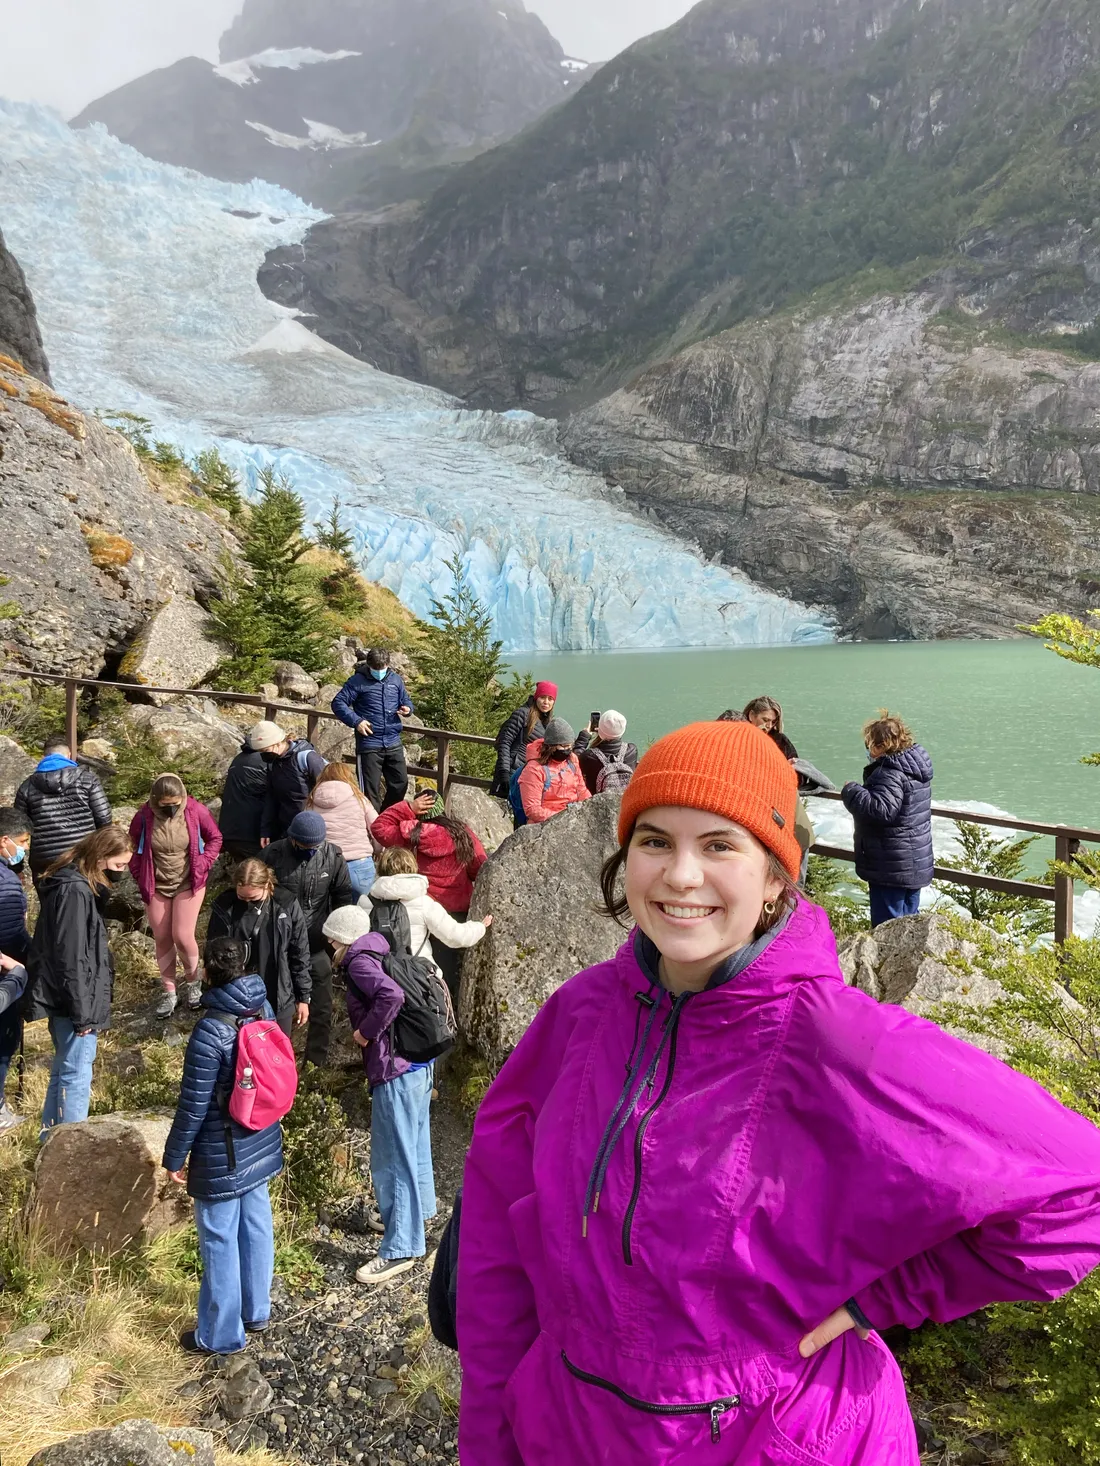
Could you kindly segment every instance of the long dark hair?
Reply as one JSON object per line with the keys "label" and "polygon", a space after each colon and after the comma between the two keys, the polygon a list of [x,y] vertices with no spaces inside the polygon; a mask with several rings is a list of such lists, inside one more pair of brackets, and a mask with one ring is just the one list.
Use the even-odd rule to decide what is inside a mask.
{"label": "long dark hair", "polygon": [[526,738],[528,742],[533,740],[535,726],[541,719],[544,725],[553,715],[553,708],[545,715],[538,709],[536,697],[533,693],[528,702],[529,709],[526,727]]}
{"label": "long dark hair", "polygon": [[417,854],[423,824],[431,824],[443,828],[451,837],[459,863],[465,868],[473,861],[475,854],[472,831],[464,822],[446,814],[442,814],[417,822],[409,836],[409,845],[413,852]]}
{"label": "long dark hair", "polygon": [[[624,871],[633,834],[632,829],[626,841],[604,863],[601,870],[600,885],[605,913],[620,926],[627,927],[631,924],[626,919],[631,913],[620,878]],[[767,850],[768,875],[782,881],[783,888],[772,913],[763,912],[754,930],[753,939],[758,939],[775,926],[796,907],[799,893],[789,873],[771,850]]]}

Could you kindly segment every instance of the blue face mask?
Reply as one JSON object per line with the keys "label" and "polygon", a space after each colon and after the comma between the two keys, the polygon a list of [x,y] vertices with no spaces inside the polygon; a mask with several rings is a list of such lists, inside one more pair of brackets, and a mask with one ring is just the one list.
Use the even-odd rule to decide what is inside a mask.
{"label": "blue face mask", "polygon": [[384,680],[387,675],[388,670],[387,668],[377,669],[371,668],[370,673],[371,677],[378,681]]}
{"label": "blue face mask", "polygon": [[23,865],[26,857],[26,852],[25,848],[19,845],[15,845],[12,855],[4,855],[3,859],[8,866],[14,869],[18,868]]}

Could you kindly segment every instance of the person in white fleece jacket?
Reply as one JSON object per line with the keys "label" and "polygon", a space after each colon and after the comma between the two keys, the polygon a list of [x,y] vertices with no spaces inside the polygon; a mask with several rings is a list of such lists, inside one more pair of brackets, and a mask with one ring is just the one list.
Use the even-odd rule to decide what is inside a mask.
{"label": "person in white fleece jacket", "polygon": [[487,916],[482,921],[459,922],[439,903],[427,895],[428,877],[418,874],[415,855],[409,850],[388,847],[381,852],[377,864],[379,875],[368,894],[360,898],[359,905],[369,911],[372,905],[372,897],[380,901],[400,901],[405,905],[410,927],[410,944],[413,955],[433,960],[429,937],[434,937],[445,945],[458,949],[470,948],[482,940],[493,917]]}

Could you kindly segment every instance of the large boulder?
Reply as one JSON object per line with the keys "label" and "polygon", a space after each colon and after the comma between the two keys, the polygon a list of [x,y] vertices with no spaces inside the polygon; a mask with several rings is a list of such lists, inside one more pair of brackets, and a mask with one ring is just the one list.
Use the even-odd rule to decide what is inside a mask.
{"label": "large boulder", "polygon": [[500,1066],[550,995],[575,972],[612,957],[625,938],[624,930],[602,912],[599,881],[602,864],[617,849],[617,824],[620,796],[608,793],[572,807],[542,824],[525,826],[510,836],[489,859],[478,877],[470,915],[475,919],[490,912],[495,919],[484,941],[465,955],[460,1003],[460,1024],[472,1046],[494,1066]]}
{"label": "large boulder", "polygon": [[318,696],[320,690],[318,682],[298,664],[290,661],[279,661],[274,664],[274,676],[281,698],[311,702]]}
{"label": "large boulder", "polygon": [[29,1466],[214,1466],[215,1459],[212,1435],[208,1432],[186,1427],[158,1425],[146,1419],[131,1419],[113,1428],[87,1432],[47,1447],[32,1457]]}
{"label": "large boulder", "polygon": [[241,727],[218,714],[211,703],[199,698],[175,698],[162,707],[138,706],[130,709],[128,715],[131,720],[154,731],[164,746],[168,765],[184,749],[207,757],[222,776],[227,772],[230,762],[240,751],[243,735]]}
{"label": "large boulder", "polygon": [[[208,634],[209,618],[196,601],[185,596],[173,595],[156,611],[131,645],[120,666],[120,679],[142,685],[175,688],[191,688],[200,685],[228,655],[228,648]],[[149,694],[153,704],[166,705],[172,699],[158,694]]]}
{"label": "large boulder", "polygon": [[513,832],[513,821],[511,808],[507,801],[495,798],[479,788],[453,784],[448,789],[446,804],[448,814],[468,824],[475,832],[488,852],[495,851]]}
{"label": "large boulder", "polygon": [[21,746],[9,737],[0,735],[0,805],[10,805],[19,786],[34,770],[36,762]]}
{"label": "large boulder", "polygon": [[[956,919],[933,910],[886,922],[870,932],[858,934],[842,947],[839,954],[841,969],[846,981],[880,1002],[897,1004],[920,1016],[934,1016],[941,1004],[952,1003],[981,1008],[1004,996],[1004,989],[976,965],[980,948],[958,934]],[[999,1051],[995,1042],[962,1032],[961,1036],[993,1053]]]}
{"label": "large boulder", "polygon": [[38,1157],[28,1208],[29,1219],[61,1252],[78,1248],[108,1256],[136,1241],[147,1241],[190,1218],[190,1203],[182,1188],[170,1180],[160,1164],[171,1123],[171,1115],[156,1113],[130,1115],[119,1113],[55,1127],[49,1134]]}

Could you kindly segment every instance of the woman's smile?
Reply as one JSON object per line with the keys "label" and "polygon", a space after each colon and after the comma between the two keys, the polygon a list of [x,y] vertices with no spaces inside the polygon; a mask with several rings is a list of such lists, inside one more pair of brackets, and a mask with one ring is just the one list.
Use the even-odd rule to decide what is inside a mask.
{"label": "woman's smile", "polygon": [[678,926],[689,926],[710,918],[721,911],[722,907],[691,905],[663,902],[653,903],[664,918]]}

